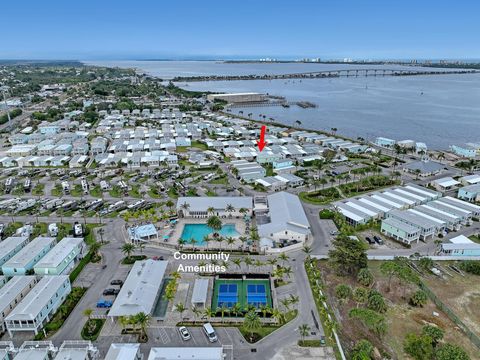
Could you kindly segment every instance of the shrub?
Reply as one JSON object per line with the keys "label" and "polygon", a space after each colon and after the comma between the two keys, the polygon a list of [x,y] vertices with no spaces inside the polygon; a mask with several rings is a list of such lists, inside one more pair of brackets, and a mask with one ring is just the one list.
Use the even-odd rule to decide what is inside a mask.
{"label": "shrub", "polygon": [[339,284],[341,285],[337,285],[335,289],[335,293],[338,299],[343,300],[345,300],[352,296],[352,290],[350,286],[345,284]]}
{"label": "shrub", "polygon": [[433,358],[434,351],[432,343],[432,339],[428,336],[419,336],[413,333],[408,333],[404,341],[404,351],[414,359],[417,360],[425,360]]}
{"label": "shrub", "polygon": [[360,320],[368,329],[372,331],[379,336],[385,335],[387,331],[387,324],[384,316],[374,311],[369,309],[359,308],[355,308],[350,310],[349,315],[352,318],[356,318]]}
{"label": "shrub", "polygon": [[385,313],[387,310],[387,306],[385,302],[384,297],[377,291],[373,289],[369,291],[367,302],[367,308],[374,311],[381,313]]}
{"label": "shrub", "polygon": [[369,286],[373,283],[374,279],[372,274],[371,273],[368,269],[369,268],[363,268],[362,270],[361,268],[357,276],[357,280],[360,284],[368,287]]}
{"label": "shrub", "polygon": [[351,357],[352,360],[362,360],[371,359],[373,354],[373,349],[374,351],[372,344],[367,340],[359,340],[361,341],[357,342],[352,350]]}
{"label": "shrub", "polygon": [[476,275],[480,275],[480,261],[467,260],[460,263],[460,269],[466,272],[471,273]]}
{"label": "shrub", "polygon": [[428,336],[432,339],[432,343],[434,347],[435,346],[443,339],[444,335],[444,331],[438,327],[437,326],[429,325],[425,325],[422,329],[422,335],[427,336]]}
{"label": "shrub", "polygon": [[322,209],[319,214],[320,219],[333,219],[334,217],[334,212],[332,210],[328,209]]}
{"label": "shrub", "polygon": [[449,344],[447,343],[441,347],[437,350],[435,356],[436,360],[470,360],[470,358],[466,352],[460,347],[456,345]]}
{"label": "shrub", "polygon": [[427,302],[428,300],[427,294],[422,290],[417,290],[411,297],[409,301],[409,303],[413,306],[423,307]]}

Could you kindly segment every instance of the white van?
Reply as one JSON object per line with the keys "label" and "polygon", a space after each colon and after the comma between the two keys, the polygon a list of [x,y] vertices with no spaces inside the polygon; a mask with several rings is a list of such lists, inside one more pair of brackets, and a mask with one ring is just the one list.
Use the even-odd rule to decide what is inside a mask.
{"label": "white van", "polygon": [[203,325],[203,329],[208,339],[211,343],[216,342],[218,339],[216,333],[214,329],[210,323],[207,323]]}

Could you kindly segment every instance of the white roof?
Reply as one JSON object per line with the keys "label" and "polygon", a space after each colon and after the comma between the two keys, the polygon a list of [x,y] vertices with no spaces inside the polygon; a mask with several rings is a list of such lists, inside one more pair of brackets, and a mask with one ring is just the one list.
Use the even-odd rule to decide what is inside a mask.
{"label": "white roof", "polygon": [[38,268],[55,268],[61,264],[70,254],[75,248],[79,247],[82,242],[83,242],[83,238],[78,238],[68,237],[63,239],[58,243],[33,267]]}
{"label": "white roof", "polygon": [[459,235],[459,236],[449,239],[450,242],[454,244],[469,244],[474,242],[467,237],[463,235]]}
{"label": "white roof", "polygon": [[4,256],[11,253],[13,251],[24,242],[28,240],[28,236],[16,236],[14,237],[9,237],[4,240],[0,242],[0,256]]}
{"label": "white roof", "polygon": [[148,315],[152,313],[165,272],[167,267],[168,261],[160,261],[149,259],[142,261],[137,261],[132,268],[113,305],[109,312],[109,316],[123,316],[134,315],[143,312]]}
{"label": "white roof", "polygon": [[11,313],[7,316],[6,320],[34,320],[40,312],[51,299],[60,287],[62,287],[65,282],[69,282],[69,277],[64,275],[54,276],[43,277],[37,284],[23,299]]}
{"label": "white roof", "polygon": [[192,301],[191,299],[192,304],[205,304],[207,300],[207,297],[209,281],[207,278],[200,278],[195,280],[192,296]]}
{"label": "white roof", "polygon": [[76,348],[61,348],[54,359],[57,360],[85,360],[90,359],[88,356],[88,349],[86,348],[82,349]]}
{"label": "white roof", "polygon": [[20,350],[17,354],[14,359],[17,360],[45,360],[48,353],[48,348],[44,347],[45,348],[27,348]]}
{"label": "white roof", "polygon": [[136,343],[112,343],[106,355],[105,360],[137,360],[137,354],[139,350],[140,344]]}
{"label": "white roof", "polygon": [[446,177],[444,178],[438,179],[434,181],[436,184],[442,187],[449,187],[457,185],[461,183],[455,180],[451,177]]}
{"label": "white roof", "polygon": [[223,360],[223,347],[155,347],[151,349],[147,360]]}
{"label": "white roof", "polygon": [[35,258],[45,247],[50,246],[57,239],[53,237],[37,237],[30,242],[15,255],[2,266],[6,267],[15,268],[20,268],[25,266]]}
{"label": "white roof", "polygon": [[22,290],[26,288],[29,284],[34,282],[36,276],[13,276],[0,290],[0,312],[2,312],[5,308],[9,306]]}
{"label": "white roof", "polygon": [[253,208],[253,197],[179,197],[177,203],[177,209],[181,209],[181,208],[184,203],[188,203],[190,206],[187,211],[206,211],[210,206],[217,210],[225,210],[229,203],[237,209],[244,208],[249,209]]}
{"label": "white roof", "polygon": [[463,177],[460,179],[470,184],[475,184],[480,183],[480,175],[474,174],[476,175],[471,175]]}
{"label": "white roof", "polygon": [[294,232],[305,234],[310,234],[310,225],[298,196],[285,192],[279,192],[268,196],[267,195],[270,219],[270,223],[258,225],[259,235],[269,237],[271,233],[276,233],[280,231],[290,230]]}

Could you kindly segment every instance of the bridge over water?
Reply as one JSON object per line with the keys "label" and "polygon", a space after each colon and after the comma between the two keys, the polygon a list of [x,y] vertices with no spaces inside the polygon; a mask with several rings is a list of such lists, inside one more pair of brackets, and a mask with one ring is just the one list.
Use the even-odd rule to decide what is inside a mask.
{"label": "bridge over water", "polygon": [[178,82],[205,81],[223,81],[246,80],[266,80],[289,79],[307,79],[330,78],[344,77],[393,76],[407,76],[430,75],[468,74],[480,73],[480,70],[441,70],[411,69],[377,69],[371,68],[369,69],[345,69],[322,71],[281,74],[246,75],[223,75],[201,76],[176,77],[171,81]]}

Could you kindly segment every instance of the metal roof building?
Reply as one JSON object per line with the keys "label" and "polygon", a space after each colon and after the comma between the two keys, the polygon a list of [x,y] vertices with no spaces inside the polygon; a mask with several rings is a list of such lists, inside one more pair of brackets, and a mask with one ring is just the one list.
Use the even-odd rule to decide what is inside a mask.
{"label": "metal roof building", "polygon": [[37,284],[22,300],[5,319],[7,329],[11,337],[13,332],[20,331],[32,331],[37,334],[38,330],[42,328],[47,318],[57,310],[71,290],[70,281],[68,276],[60,275],[62,276],[51,276],[43,277]]}
{"label": "metal roof building", "polygon": [[0,242],[0,266],[10,259],[28,243],[28,236],[16,236],[12,237],[9,237],[4,240]]}
{"label": "metal roof building", "polygon": [[148,358],[148,360],[223,360],[223,347],[153,347],[150,351]]}
{"label": "metal roof building", "polygon": [[5,275],[10,276],[24,274],[29,270],[33,269],[34,265],[47,254],[50,249],[55,245],[56,238],[52,237],[40,237],[40,236],[34,239],[2,266],[2,270]]}
{"label": "metal roof building", "polygon": [[136,343],[112,343],[106,355],[105,360],[141,360],[143,357],[140,351],[140,344]]}
{"label": "metal roof building", "polygon": [[195,279],[193,291],[191,300],[192,306],[199,307],[205,307],[207,300],[208,293],[209,279],[207,278],[197,278],[199,279]]}
{"label": "metal roof building", "polygon": [[155,306],[168,263],[168,261],[160,261],[149,259],[135,262],[109,312],[109,316],[114,317],[134,315],[143,312],[148,315],[151,315]]}
{"label": "metal roof building", "polygon": [[258,232],[260,236],[270,238],[285,245],[292,243],[303,242],[309,238],[307,237],[311,234],[310,225],[298,196],[285,192],[278,192],[267,196],[268,206],[268,216],[269,222],[258,225]]}

